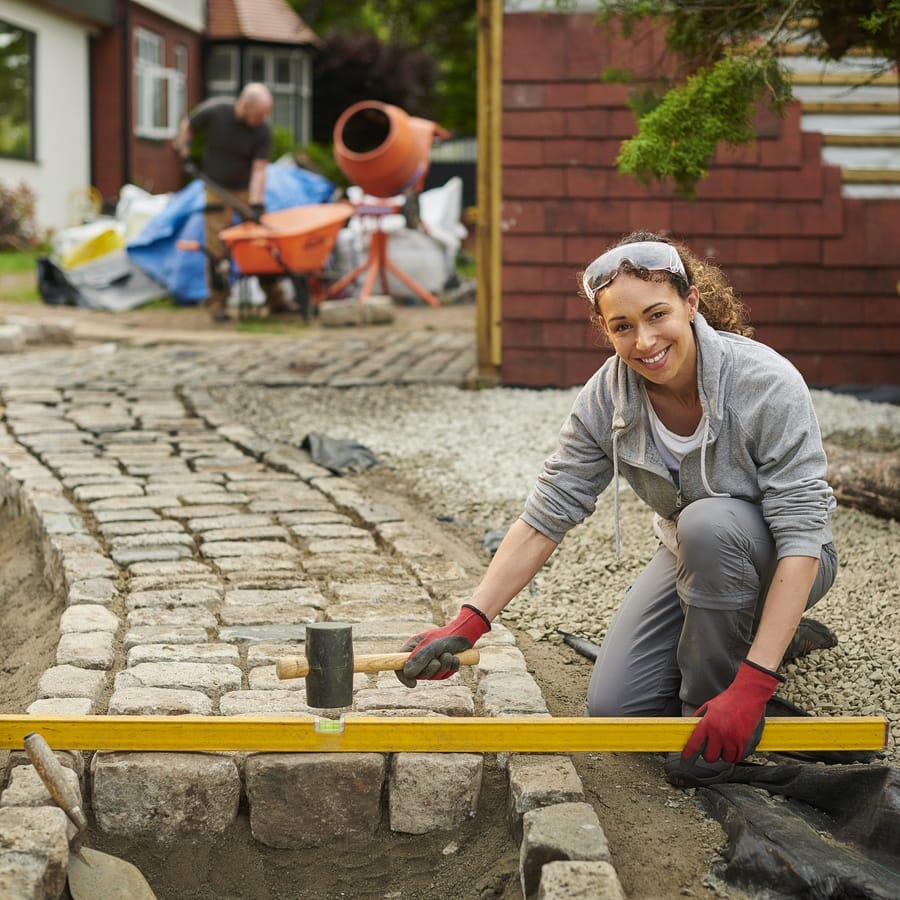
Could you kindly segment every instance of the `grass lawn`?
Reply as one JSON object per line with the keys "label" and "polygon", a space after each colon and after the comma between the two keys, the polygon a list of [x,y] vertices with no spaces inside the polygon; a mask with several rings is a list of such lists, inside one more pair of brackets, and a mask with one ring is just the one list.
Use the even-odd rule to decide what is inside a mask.
{"label": "grass lawn", "polygon": [[5,274],[13,274],[29,272],[34,270],[36,266],[36,259],[40,255],[40,251],[36,250],[30,251],[22,251],[4,250],[0,252],[0,275]]}
{"label": "grass lawn", "polygon": [[36,260],[40,254],[40,250],[24,251],[0,250],[0,278],[8,282],[0,285],[0,300],[15,303],[33,303],[42,301],[36,283]]}

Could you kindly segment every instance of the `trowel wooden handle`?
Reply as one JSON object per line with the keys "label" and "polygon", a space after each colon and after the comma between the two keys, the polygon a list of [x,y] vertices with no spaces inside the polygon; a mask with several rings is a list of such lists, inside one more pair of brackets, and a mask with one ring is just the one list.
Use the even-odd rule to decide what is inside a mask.
{"label": "trowel wooden handle", "polygon": [[80,834],[87,828],[87,820],[81,806],[81,796],[76,797],[66,781],[65,770],[44,738],[39,733],[31,733],[24,738],[24,749],[26,754],[54,801],[66,814],[76,827]]}
{"label": "trowel wooden handle", "polygon": [[[374,673],[382,671],[394,671],[402,669],[410,655],[407,651],[398,653],[376,654],[354,656],[353,672]],[[287,679],[305,677],[309,674],[308,662],[305,657],[284,657],[276,662],[276,672],[279,679]],[[480,655],[478,650],[470,649],[457,654],[461,665],[474,665],[479,661]]]}

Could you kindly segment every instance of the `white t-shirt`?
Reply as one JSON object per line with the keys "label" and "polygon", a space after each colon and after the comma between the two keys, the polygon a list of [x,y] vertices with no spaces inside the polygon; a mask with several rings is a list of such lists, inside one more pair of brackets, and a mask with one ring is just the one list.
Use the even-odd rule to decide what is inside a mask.
{"label": "white t-shirt", "polygon": [[[658,417],[645,390],[642,385],[644,413],[656,446],[676,485],[678,485],[680,465],[684,456],[702,444],[702,419],[694,433],[688,436],[679,435],[667,428]],[[677,546],[675,524],[672,520],[663,518],[654,513],[653,527],[655,533],[662,543],[673,553],[677,553]]]}

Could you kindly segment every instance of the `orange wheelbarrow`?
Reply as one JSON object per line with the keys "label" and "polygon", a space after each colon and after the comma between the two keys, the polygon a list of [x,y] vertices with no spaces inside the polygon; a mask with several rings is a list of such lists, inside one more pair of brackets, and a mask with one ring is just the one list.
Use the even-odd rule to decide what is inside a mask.
{"label": "orange wheelbarrow", "polygon": [[263,275],[278,274],[290,277],[305,319],[309,320],[311,313],[310,301],[317,306],[327,298],[327,292],[322,273],[324,266],[331,254],[339,232],[355,212],[350,203],[336,202],[301,206],[264,214],[258,222],[246,221],[223,230],[219,235],[228,248],[232,260],[242,275]]}

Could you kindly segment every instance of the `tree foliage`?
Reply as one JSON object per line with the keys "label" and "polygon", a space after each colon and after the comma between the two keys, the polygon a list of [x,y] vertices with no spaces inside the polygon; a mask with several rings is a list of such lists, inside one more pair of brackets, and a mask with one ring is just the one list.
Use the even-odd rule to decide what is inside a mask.
{"label": "tree foliage", "polygon": [[362,0],[344,0],[340,2],[288,0],[302,18],[324,41],[319,54],[313,95],[317,140],[326,140],[322,133],[328,119],[335,121],[347,104],[340,106],[349,97],[396,103],[411,113],[434,119],[454,134],[475,134],[476,114],[477,0]]}
{"label": "tree foliage", "polygon": [[859,47],[882,59],[872,67],[872,76],[896,68],[900,57],[900,0],[733,0],[729,4],[716,0],[599,0],[599,17],[604,24],[616,20],[626,37],[650,19],[664,24],[667,49],[678,59],[669,78],[659,78],[657,66],[651,78],[632,72],[610,76],[637,84],[631,105],[638,118],[638,133],[623,144],[618,159],[619,169],[644,181],[671,179],[682,193],[692,194],[720,143],[736,145],[750,142],[755,136],[753,121],[760,104],[766,103],[778,112],[791,97],[790,85],[778,61],[778,47],[792,42],[806,44],[807,52],[824,60],[837,60]]}

